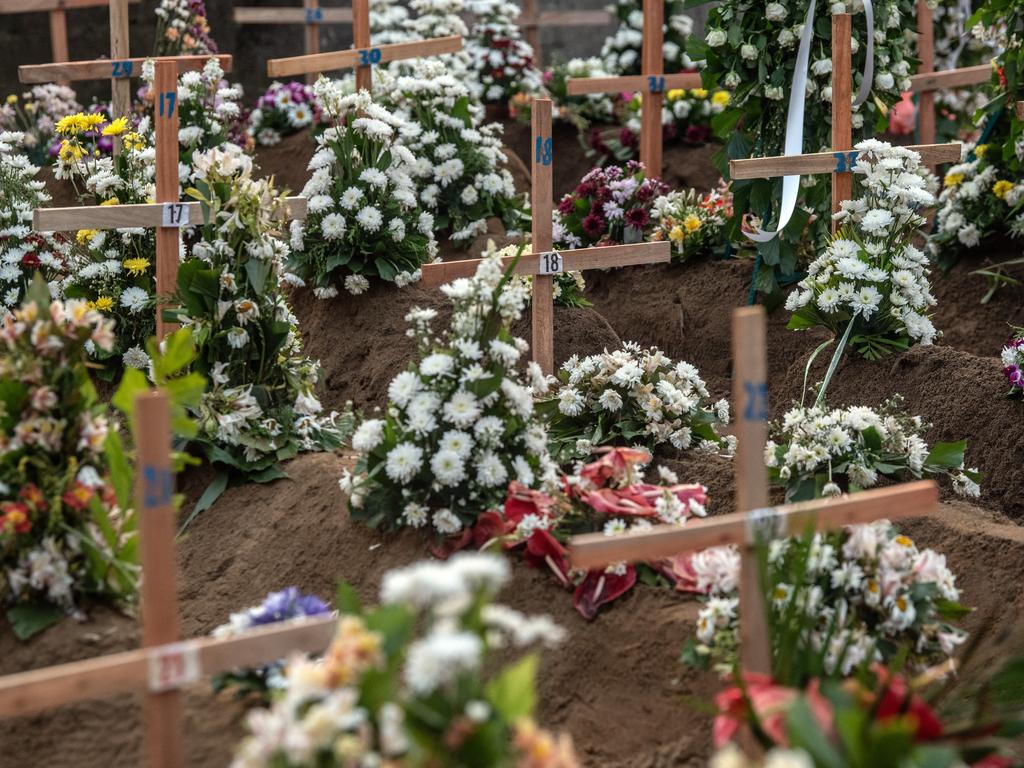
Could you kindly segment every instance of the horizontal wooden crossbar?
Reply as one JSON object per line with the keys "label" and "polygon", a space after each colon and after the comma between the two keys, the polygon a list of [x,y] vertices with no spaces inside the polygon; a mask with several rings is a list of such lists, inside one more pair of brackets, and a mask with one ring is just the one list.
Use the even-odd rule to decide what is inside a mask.
{"label": "horizontal wooden crossbar", "polygon": [[457,52],[463,48],[462,37],[457,35],[418,41],[414,41],[377,46],[363,49],[354,49],[267,60],[267,73],[269,77],[284,77],[361,66],[371,53],[379,52],[379,57],[375,55],[374,64],[423,56],[429,56]]}
{"label": "horizontal wooden crossbar", "polygon": [[[111,206],[83,206],[35,209],[33,213],[33,230],[41,232],[63,232],[83,230],[104,230],[160,227],[163,222],[164,204],[131,204]],[[307,199],[303,197],[289,197],[285,199],[287,206],[285,216],[286,220],[306,219]],[[203,225],[202,205],[198,202],[186,202],[181,204],[188,209],[188,221],[194,225]]]}
{"label": "horizontal wooden crossbar", "polygon": [[698,72],[658,75],[641,75],[617,77],[568,78],[566,84],[568,95],[577,95],[597,93],[649,91],[661,92],[678,88],[687,89],[702,88],[702,80]]}
{"label": "horizontal wooden crossbar", "polygon": [[938,487],[933,480],[908,483],[888,488],[871,490],[827,500],[814,500],[751,513],[735,513],[688,522],[685,526],[659,525],[648,530],[616,536],[607,536],[602,533],[587,534],[573,537],[568,548],[572,568],[587,569],[619,562],[650,561],[720,545],[753,543],[752,521],[757,518],[763,526],[766,516],[774,515],[780,536],[800,535],[809,525],[820,531],[882,519],[894,519],[924,515],[935,510],[938,503]]}
{"label": "horizontal wooden crossbar", "polygon": [[[848,172],[854,170],[858,151],[852,150],[843,152],[827,152],[798,155],[730,160],[729,165],[730,177],[734,180],[766,178],[774,178],[789,175],[805,175],[838,172]],[[961,156],[961,144],[956,143],[917,145],[906,147],[919,153],[923,164],[932,167],[939,164],[959,161]]]}
{"label": "horizontal wooden crossbar", "polygon": [[[573,250],[558,251],[564,263],[563,271],[579,271],[594,269],[630,266],[653,263],[668,263],[671,259],[671,247],[668,241],[585,248]],[[421,283],[428,286],[437,286],[458,278],[473,276],[482,259],[469,259],[423,265]],[[540,253],[523,253],[516,266],[515,275],[541,275]],[[511,256],[503,259],[504,267],[509,266],[516,258]]]}
{"label": "horizontal wooden crossbar", "polygon": [[[141,77],[143,64],[147,58],[129,58],[116,60],[106,59],[33,65],[22,65],[18,67],[19,80],[23,83],[46,83],[60,81],[78,81]],[[231,55],[220,54],[215,56],[191,56],[155,57],[154,62],[165,59],[174,60],[178,65],[179,72],[202,70],[209,58],[217,58],[224,72],[231,71],[233,60]]]}
{"label": "horizontal wooden crossbar", "polygon": [[236,7],[233,12],[233,21],[238,24],[340,24],[352,22],[352,8],[339,8],[335,7],[325,8],[271,7],[266,8],[250,7]]}
{"label": "horizontal wooden crossbar", "polygon": [[982,84],[989,82],[993,72],[991,64],[984,64],[974,66],[955,69],[924,73],[911,76],[911,92],[919,93]]}
{"label": "horizontal wooden crossbar", "polygon": [[0,678],[0,717],[20,716],[79,701],[132,691],[145,691],[150,687],[150,665],[177,647],[185,647],[198,658],[200,675],[207,676],[234,669],[256,666],[283,658],[293,652],[319,653],[326,649],[334,635],[336,620],[334,616],[298,619],[254,630],[238,637],[197,639],[167,646],[153,646],[106,656],[29,671]]}
{"label": "horizontal wooden crossbar", "polygon": [[[0,0],[0,14],[11,14],[65,10],[99,7],[109,7],[109,0]],[[129,4],[138,4],[139,0],[127,0]]]}
{"label": "horizontal wooden crossbar", "polygon": [[615,19],[609,12],[601,10],[568,10],[566,11],[545,11],[534,17],[522,15],[517,18],[517,24],[524,28],[578,26],[600,26],[612,23]]}

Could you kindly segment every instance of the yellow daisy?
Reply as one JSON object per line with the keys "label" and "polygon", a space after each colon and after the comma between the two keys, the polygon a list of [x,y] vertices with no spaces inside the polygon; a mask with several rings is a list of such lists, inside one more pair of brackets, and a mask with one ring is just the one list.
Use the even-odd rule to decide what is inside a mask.
{"label": "yellow daisy", "polygon": [[99,204],[102,206],[115,206],[120,204],[119,199],[115,197],[104,201]]}
{"label": "yellow daisy", "polygon": [[76,113],[78,114],[66,116],[60,119],[55,127],[55,131],[59,134],[64,135],[68,135],[79,132],[84,129],[85,122],[85,115],[81,113]]}
{"label": "yellow daisy", "polygon": [[673,226],[669,233],[669,239],[673,242],[679,242],[683,241],[685,237],[685,233],[682,227],[678,226]]}
{"label": "yellow daisy", "polygon": [[113,308],[114,304],[112,297],[100,296],[94,301],[89,303],[89,307],[103,312],[108,312]]}
{"label": "yellow daisy", "polygon": [[150,265],[150,261],[143,257],[135,257],[133,258],[125,259],[122,263],[126,271],[130,274],[136,276],[144,274]]}
{"label": "yellow daisy", "polygon": [[711,99],[713,103],[719,106],[725,106],[730,103],[731,99],[729,92],[725,91],[718,91],[713,94]]}
{"label": "yellow daisy", "polygon": [[702,225],[700,218],[695,214],[689,214],[684,220],[683,224],[687,231],[688,232],[693,232],[699,230]]}
{"label": "yellow daisy", "polygon": [[999,180],[992,186],[992,191],[995,196],[1000,199],[1004,199],[1008,193],[1012,190],[1014,186],[1012,182],[1005,180]]}
{"label": "yellow daisy", "polygon": [[119,136],[127,130],[128,126],[128,121],[126,117],[121,117],[112,121],[110,124],[103,128],[102,133],[105,136]]}
{"label": "yellow daisy", "polygon": [[60,160],[67,164],[76,162],[84,156],[85,152],[78,144],[64,140],[61,145],[58,153]]}
{"label": "yellow daisy", "polygon": [[948,188],[958,186],[964,179],[964,173],[947,173],[944,178],[944,186]]}
{"label": "yellow daisy", "polygon": [[82,245],[87,245],[96,234],[98,230],[90,229],[85,229],[77,231],[76,238],[77,242]]}

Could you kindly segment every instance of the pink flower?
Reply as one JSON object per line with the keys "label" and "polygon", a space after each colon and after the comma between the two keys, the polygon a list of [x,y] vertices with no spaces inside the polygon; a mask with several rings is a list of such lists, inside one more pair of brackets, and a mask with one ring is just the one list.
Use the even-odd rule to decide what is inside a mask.
{"label": "pink flower", "polygon": [[901,100],[892,107],[889,114],[889,131],[896,135],[905,135],[909,134],[914,130],[916,121],[916,107],[912,100],[912,96],[908,91],[901,95]]}

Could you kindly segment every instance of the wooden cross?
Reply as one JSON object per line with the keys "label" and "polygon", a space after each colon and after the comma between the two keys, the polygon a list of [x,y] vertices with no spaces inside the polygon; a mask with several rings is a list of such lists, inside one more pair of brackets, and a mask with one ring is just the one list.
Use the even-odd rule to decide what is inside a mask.
{"label": "wooden cross", "polygon": [[[0,0],[0,15],[48,11],[52,62],[68,62],[69,52],[66,11],[70,9],[101,7],[108,7],[108,0]],[[128,0],[129,3],[137,4],[140,0]],[[57,81],[64,85],[67,81]]]}
{"label": "wooden cross", "polygon": [[664,0],[643,0],[642,74],[637,76],[588,78],[569,78],[566,82],[568,95],[616,92],[643,92],[641,111],[640,158],[651,176],[660,177],[662,172],[662,145],[663,141],[662,108],[665,90],[701,88],[702,82],[700,74],[695,72],[671,74],[664,74],[663,42],[664,34]]}
{"label": "wooden cross", "polygon": [[[82,229],[104,230],[152,227],[156,229],[156,291],[158,299],[171,295],[176,287],[179,258],[179,235],[181,227],[202,222],[203,213],[200,202],[179,202],[179,164],[177,90],[177,61],[173,58],[156,60],[154,85],[155,101],[154,119],[156,151],[156,202],[152,204],[139,204],[108,206],[84,206],[36,209],[33,216],[33,229],[38,232],[55,231],[76,231]],[[288,198],[287,217],[292,218],[305,218],[306,198]],[[163,321],[164,305],[157,304],[157,337],[162,339],[174,326]]]}
{"label": "wooden cross", "polygon": [[[319,0],[303,0],[303,7],[234,7],[233,19],[236,24],[287,25],[304,24],[304,54],[309,55],[320,53],[320,29],[322,25],[351,24],[353,17],[352,9],[332,7],[328,8],[320,7]],[[307,82],[312,82],[315,78],[315,73],[306,73]]]}
{"label": "wooden cross", "polygon": [[[852,126],[852,55],[851,51],[852,29],[850,14],[833,14],[832,19],[832,150],[827,152],[734,160],[730,160],[729,169],[731,179],[735,180],[832,173],[832,212],[839,212],[842,201],[853,199],[853,170],[856,165],[858,152],[853,149]],[[912,145],[906,148],[920,153],[923,164],[933,166],[943,163],[960,161],[961,145],[957,143]],[[833,220],[832,226],[833,232],[837,231],[840,222]]]}
{"label": "wooden cross", "polygon": [[205,638],[179,642],[174,505],[169,401],[165,393],[154,392],[141,395],[136,401],[136,427],[137,465],[135,495],[140,530],[142,645],[140,649],[0,677],[0,717],[19,717],[70,703],[127,692],[142,692],[145,764],[154,768],[184,768],[185,764],[184,705],[181,689],[207,676],[234,669],[276,661],[296,651],[320,653],[330,644],[336,619],[332,616],[296,619],[224,639]]}
{"label": "wooden cross", "polygon": [[610,24],[615,18],[606,10],[538,11],[538,0],[523,0],[521,13],[516,23],[522,28],[525,40],[533,48],[534,60],[539,68],[541,62],[540,28],[599,26]]}
{"label": "wooden cross", "polygon": [[370,31],[369,0],[352,0],[353,49],[268,60],[266,73],[272,78],[304,75],[346,68],[356,68],[356,89],[372,92],[372,67],[381,63],[456,52],[462,49],[463,44],[460,36],[450,36],[371,47]]}
{"label": "wooden cross", "polygon": [[[558,252],[552,250],[552,175],[554,148],[551,132],[551,99],[536,99],[532,100],[532,137],[531,208],[532,212],[531,251],[520,256],[515,269],[516,274],[534,276],[532,299],[532,342],[533,358],[545,373],[554,373],[553,321],[553,276],[562,272],[668,262],[672,259],[668,241],[594,247]],[[431,286],[441,285],[457,278],[474,276],[481,258],[428,264],[422,267],[422,283]],[[504,261],[507,267],[517,258],[508,256]]]}
{"label": "wooden cross", "polygon": [[690,521],[684,526],[660,525],[644,531],[611,537],[598,533],[573,537],[569,548],[571,568],[588,569],[621,562],[653,561],[709,547],[734,544],[741,548],[740,598],[740,647],[742,671],[771,674],[771,648],[767,619],[765,587],[761,582],[755,545],[771,538],[801,535],[810,525],[819,531],[877,520],[924,515],[937,509],[939,491],[934,481],[921,481],[829,499],[770,507],[767,472],[763,459],[768,427],[764,309],[758,306],[736,309],[733,318],[733,394],[736,405],[736,513]]}

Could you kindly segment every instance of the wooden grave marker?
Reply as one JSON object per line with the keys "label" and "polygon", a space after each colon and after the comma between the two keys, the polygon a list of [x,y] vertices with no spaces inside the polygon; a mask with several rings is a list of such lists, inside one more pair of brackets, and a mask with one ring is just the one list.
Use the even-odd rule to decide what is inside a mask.
{"label": "wooden grave marker", "polygon": [[[156,228],[156,292],[158,299],[173,294],[177,281],[180,229],[186,225],[203,223],[202,205],[198,202],[179,202],[179,164],[177,90],[177,61],[171,59],[156,59],[154,84],[155,94],[154,125],[156,138],[156,202],[152,204],[138,204],[107,206],[83,206],[36,209],[33,215],[33,229],[38,232],[73,231],[82,229],[109,230],[127,228]],[[290,196],[287,200],[287,215],[289,219],[305,218],[306,198]],[[161,339],[175,327],[163,321],[163,305],[157,304],[157,338]]]}
{"label": "wooden grave marker", "polygon": [[142,648],[135,650],[0,677],[0,718],[20,717],[67,704],[127,692],[142,692],[145,764],[154,768],[185,768],[183,688],[216,673],[277,661],[291,652],[322,652],[333,639],[335,616],[297,619],[227,638],[202,638],[180,642],[177,593],[177,565],[175,542],[174,478],[171,466],[170,408],[167,395],[159,391],[140,395],[136,401],[136,434],[137,458],[135,499],[138,515],[142,571],[141,594]]}
{"label": "wooden grave marker", "polygon": [[376,46],[371,46],[370,33],[369,0],[353,0],[352,11],[353,41],[352,49],[285,58],[271,59],[267,61],[267,75],[272,78],[305,75],[340,69],[356,68],[356,90],[366,90],[372,92],[372,67],[382,63],[457,52],[463,48],[461,36],[450,36]]}
{"label": "wooden grave marker", "polygon": [[585,78],[569,78],[566,82],[568,95],[577,95],[616,92],[642,92],[640,146],[640,159],[645,165],[650,176],[660,177],[662,173],[663,142],[662,109],[665,91],[677,88],[689,89],[702,87],[701,75],[696,72],[664,74],[663,42],[664,38],[664,0],[643,0],[642,74],[636,76]]}
{"label": "wooden grave marker", "polygon": [[740,548],[740,652],[743,671],[771,674],[771,650],[768,632],[766,597],[754,546],[764,539],[800,535],[811,525],[819,531],[886,518],[891,519],[923,515],[933,511],[938,503],[938,489],[934,481],[920,481],[829,499],[815,500],[776,507],[769,506],[768,476],[763,457],[768,430],[768,416],[765,312],[762,306],[735,309],[733,317],[733,392],[736,414],[736,513],[688,521],[685,526],[657,525],[648,530],[609,537],[600,532],[573,537],[569,549],[572,568],[587,569],[622,562],[651,561],[721,545],[734,544]]}
{"label": "wooden grave marker", "polygon": [[[310,55],[321,53],[320,28],[325,25],[352,24],[353,12],[351,8],[321,7],[320,0],[302,0],[302,7],[235,7],[233,11],[233,19],[236,24],[283,25],[304,25],[304,55]],[[312,82],[315,78],[315,73],[306,73],[306,82]]]}
{"label": "wooden grave marker", "polygon": [[517,20],[518,25],[522,28],[524,39],[533,48],[535,64],[539,67],[541,63],[542,51],[540,36],[541,28],[600,26],[608,25],[615,20],[609,10],[586,10],[540,11],[538,7],[538,0],[523,0],[521,4],[521,13]]}
{"label": "wooden grave marker", "polygon": [[[594,247],[562,251],[552,251],[552,175],[554,150],[551,129],[552,100],[534,98],[532,104],[531,220],[531,251],[522,253],[516,265],[515,274],[534,276],[532,299],[532,345],[533,358],[545,373],[554,373],[553,277],[562,272],[668,262],[672,259],[668,241]],[[437,286],[455,279],[474,275],[482,259],[468,259],[423,265],[422,270],[422,283],[429,286]],[[506,268],[516,257],[504,258]]]}
{"label": "wooden grave marker", "polygon": [[[852,54],[851,49],[852,27],[850,14],[833,14],[832,22],[832,151],[825,152],[732,160],[728,163],[730,176],[733,180],[767,178],[832,173],[832,212],[839,212],[842,201],[852,199],[853,173],[859,152],[853,150],[852,127]],[[906,148],[921,154],[922,164],[932,167],[941,163],[958,162],[961,155],[961,143],[911,145]],[[831,229],[836,232],[840,223],[833,220]]]}

